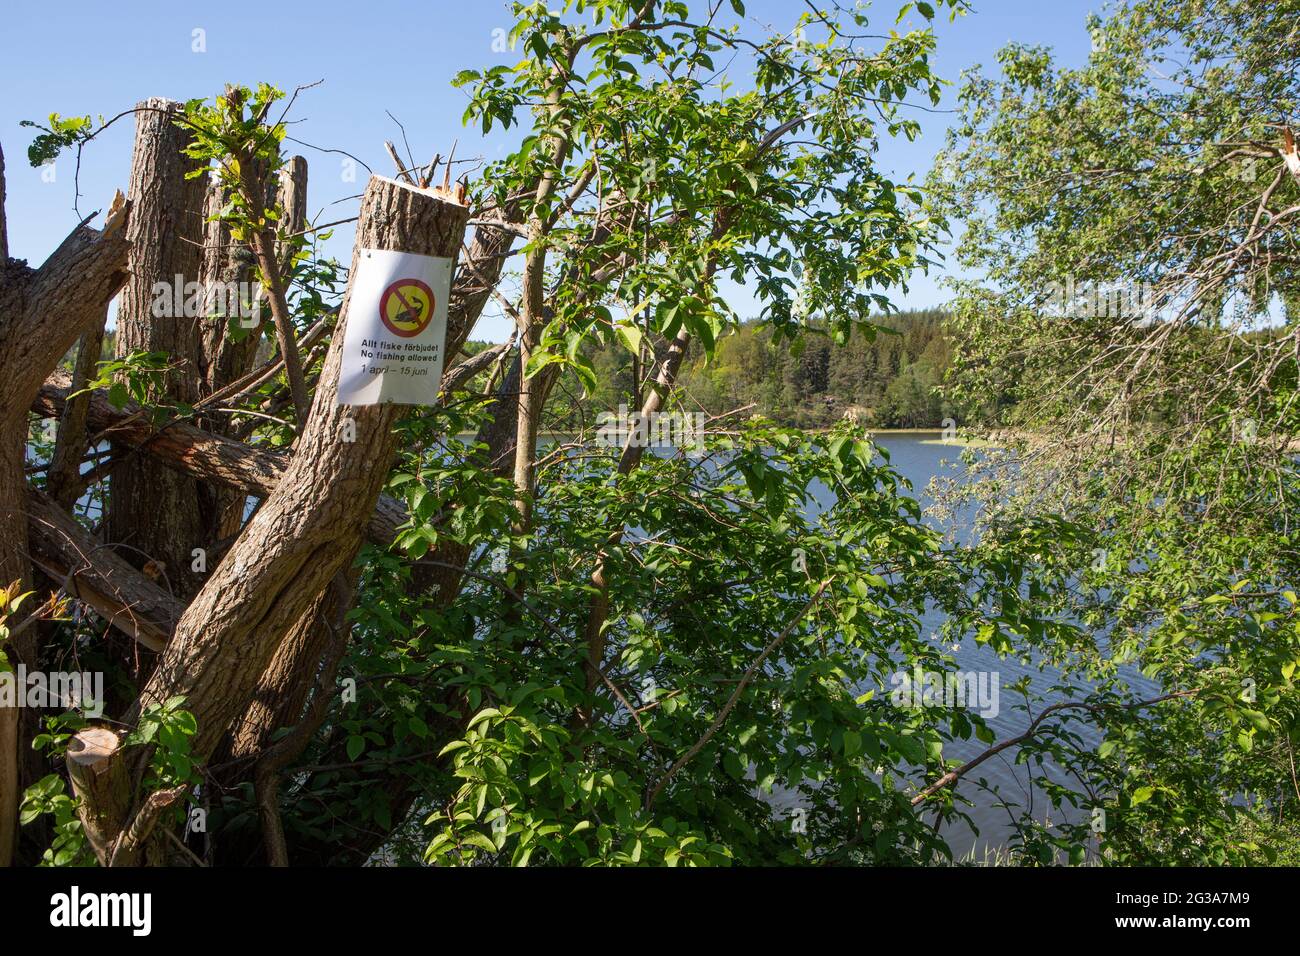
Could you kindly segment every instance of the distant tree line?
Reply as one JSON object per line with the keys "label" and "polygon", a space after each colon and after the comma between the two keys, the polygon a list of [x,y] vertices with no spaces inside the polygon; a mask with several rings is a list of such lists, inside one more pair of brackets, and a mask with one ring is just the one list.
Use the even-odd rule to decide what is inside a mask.
{"label": "distant tree line", "polygon": [[[845,344],[836,343],[829,333],[813,334],[795,342],[774,343],[771,329],[757,322],[745,322],[718,341],[711,362],[699,348],[690,350],[681,369],[682,399],[687,407],[718,415],[741,408],[787,426],[821,429],[847,417],[874,428],[936,428],[954,412],[953,403],[942,396],[942,380],[951,360],[951,343],[943,328],[948,315],[941,309],[906,311],[870,320],[877,327],[871,336],[859,326]],[[639,376],[626,350],[607,345],[596,347],[589,357],[600,385],[585,398],[576,376],[567,376],[567,400],[547,410],[546,428],[561,430],[574,428],[603,411],[616,411],[620,404],[640,405],[633,384]],[[483,343],[467,343],[466,350],[485,347]],[[655,353],[666,351],[667,343],[658,342]]]}
{"label": "distant tree line", "polygon": [[[952,409],[939,389],[950,360],[950,342],[944,331],[945,311],[915,310],[870,320],[879,327],[870,338],[860,327],[842,346],[827,333],[814,333],[796,342],[773,342],[771,329],[757,323],[744,323],[720,340],[710,363],[700,349],[690,350],[681,368],[682,403],[717,416],[747,406],[749,412],[797,428],[823,428],[847,417],[877,428],[937,428]],[[546,427],[564,429],[625,403],[639,405],[632,386],[637,377],[626,351],[603,346],[590,357],[600,385],[590,397],[578,398],[582,389],[573,380],[567,405],[556,408]]]}
{"label": "distant tree line", "polygon": [[753,404],[754,411],[788,426],[823,427],[847,416],[873,427],[937,427],[951,411],[939,390],[950,359],[950,344],[942,329],[946,314],[939,310],[917,310],[871,320],[880,327],[870,337],[858,328],[844,345],[836,344],[829,335],[812,335],[796,343],[773,344],[770,332],[755,324],[746,324],[719,343],[714,362],[707,364],[697,355],[683,375],[686,394],[714,414]]}

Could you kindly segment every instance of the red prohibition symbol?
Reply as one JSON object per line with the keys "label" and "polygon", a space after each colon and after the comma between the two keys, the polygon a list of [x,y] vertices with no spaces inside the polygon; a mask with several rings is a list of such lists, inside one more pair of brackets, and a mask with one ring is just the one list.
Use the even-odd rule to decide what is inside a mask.
{"label": "red prohibition symbol", "polygon": [[428,325],[433,315],[435,300],[430,286],[418,279],[406,278],[393,282],[382,294],[379,307],[380,318],[389,331],[400,337],[414,337],[421,333]]}

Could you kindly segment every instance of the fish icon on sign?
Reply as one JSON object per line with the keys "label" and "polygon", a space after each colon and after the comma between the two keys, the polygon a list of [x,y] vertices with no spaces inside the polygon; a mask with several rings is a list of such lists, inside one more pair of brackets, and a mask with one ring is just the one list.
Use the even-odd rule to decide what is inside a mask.
{"label": "fish icon on sign", "polygon": [[435,303],[434,295],[429,285],[418,279],[407,278],[394,281],[381,296],[379,306],[380,318],[387,329],[396,335],[406,338],[417,336],[427,327],[433,315]]}

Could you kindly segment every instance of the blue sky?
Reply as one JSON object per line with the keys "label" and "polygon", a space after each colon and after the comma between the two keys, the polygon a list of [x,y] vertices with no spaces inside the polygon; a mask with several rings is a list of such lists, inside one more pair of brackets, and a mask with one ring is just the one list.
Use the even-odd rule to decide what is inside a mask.
{"label": "blue sky", "polygon": [[[214,95],[228,82],[270,82],[285,90],[324,79],[300,98],[291,135],[313,144],[347,150],[384,175],[392,175],[383,140],[401,141],[401,133],[385,110],[402,121],[417,161],[423,163],[458,140],[457,157],[497,157],[511,139],[461,127],[466,95],[449,84],[459,70],[515,62],[516,57],[492,50],[493,29],[510,27],[509,3],[504,0],[345,3],[335,0],[300,3],[266,2],[237,6],[139,0],[112,4],[83,2],[19,3],[6,10],[7,31],[0,40],[0,138],[6,162],[10,255],[39,263],[75,224],[73,162],[61,158],[49,183],[25,159],[32,131],[18,126],[21,119],[43,120],[50,114],[112,116],[151,95],[182,99]],[[993,64],[995,51],[1010,40],[1049,45],[1066,63],[1080,63],[1088,56],[1087,12],[1101,12],[1102,0],[976,0],[972,14],[937,26],[936,72],[951,81],[973,63]],[[80,176],[82,213],[105,208],[115,188],[126,186],[133,124],[127,118],[87,147]],[[360,168],[356,182],[345,182],[339,156],[288,143],[308,159],[310,209],[324,222],[353,216],[366,173]],[[877,164],[898,178],[923,177],[951,119],[950,113],[919,113],[923,134],[916,142],[883,141]],[[805,7],[801,0],[747,0],[748,17],[786,30]],[[894,299],[905,308],[942,304],[941,269],[917,276]],[[508,319],[487,313],[474,337],[500,341],[508,332]],[[745,289],[731,285],[722,290],[742,317],[755,311]],[[873,5],[879,26],[891,27],[901,0],[876,1]],[[328,250],[346,264],[350,259],[351,229],[340,229]],[[194,30],[203,30],[206,52],[194,52]],[[952,108],[951,92],[939,108]]]}

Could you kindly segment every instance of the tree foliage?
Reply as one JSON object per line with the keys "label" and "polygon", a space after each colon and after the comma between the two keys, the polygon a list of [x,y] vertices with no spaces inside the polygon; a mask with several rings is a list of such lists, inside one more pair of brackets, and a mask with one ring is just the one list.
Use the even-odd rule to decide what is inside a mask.
{"label": "tree foliage", "polygon": [[[1300,96],[1295,67],[1295,4],[1209,1],[1171,5],[1138,0],[1091,24],[1094,51],[1081,68],[1060,67],[1047,51],[1013,44],[999,54],[1000,77],[969,73],[962,91],[962,114],[930,180],[941,208],[968,211],[959,256],[987,278],[958,285],[953,390],[983,423],[1014,427],[1005,450],[983,457],[977,482],[960,493],[985,502],[985,543],[1014,541],[1026,521],[1053,514],[1077,529],[1073,547],[1051,555],[1025,554],[1029,567],[1053,567],[1062,581],[1044,592],[1045,605],[1087,626],[1090,670],[1115,676],[1098,690],[1104,741],[1094,754],[1066,751],[1082,783],[1110,813],[1104,841],[1112,860],[1135,863],[1248,861],[1275,856],[1277,840],[1258,839],[1300,802],[1290,770],[1298,730],[1293,676],[1300,654],[1296,538],[1296,232],[1300,178],[1292,129]],[[1124,670],[1154,679],[1174,698],[1152,708],[1136,707]]]}

